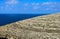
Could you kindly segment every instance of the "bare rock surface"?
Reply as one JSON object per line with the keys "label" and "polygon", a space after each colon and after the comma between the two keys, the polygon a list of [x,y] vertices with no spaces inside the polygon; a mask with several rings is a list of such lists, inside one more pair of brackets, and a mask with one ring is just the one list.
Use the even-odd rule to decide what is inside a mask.
{"label": "bare rock surface", "polygon": [[6,37],[10,39],[60,39],[60,13],[56,13],[58,14],[53,14],[41,16],[39,16],[32,18],[20,21],[13,23],[2,26],[0,26],[0,37]]}

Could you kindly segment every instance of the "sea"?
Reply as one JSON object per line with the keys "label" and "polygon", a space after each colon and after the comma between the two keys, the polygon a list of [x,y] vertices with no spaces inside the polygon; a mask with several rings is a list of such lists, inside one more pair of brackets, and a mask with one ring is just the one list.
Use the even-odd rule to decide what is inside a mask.
{"label": "sea", "polygon": [[8,24],[19,21],[31,18],[39,16],[48,15],[46,14],[0,14],[0,26],[2,26]]}

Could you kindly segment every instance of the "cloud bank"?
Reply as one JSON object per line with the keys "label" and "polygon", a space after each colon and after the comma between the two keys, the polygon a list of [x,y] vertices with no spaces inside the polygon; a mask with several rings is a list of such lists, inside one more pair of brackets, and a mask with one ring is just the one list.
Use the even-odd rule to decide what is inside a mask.
{"label": "cloud bank", "polygon": [[16,0],[8,0],[8,1],[4,3],[8,4],[17,4],[19,2]]}

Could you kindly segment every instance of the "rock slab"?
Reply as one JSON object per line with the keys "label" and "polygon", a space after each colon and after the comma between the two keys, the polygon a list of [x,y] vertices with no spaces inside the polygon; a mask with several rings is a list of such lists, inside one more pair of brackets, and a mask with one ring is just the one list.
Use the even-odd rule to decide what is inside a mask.
{"label": "rock slab", "polygon": [[0,26],[0,37],[6,37],[10,39],[60,39],[60,13],[56,13],[58,14],[53,14],[41,16],[39,16],[32,18],[20,21],[13,23],[2,26]]}

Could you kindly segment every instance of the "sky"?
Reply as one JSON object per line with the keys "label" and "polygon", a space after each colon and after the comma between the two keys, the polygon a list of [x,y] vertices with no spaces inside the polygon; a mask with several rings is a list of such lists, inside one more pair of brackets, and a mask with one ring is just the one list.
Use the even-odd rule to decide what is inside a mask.
{"label": "sky", "polygon": [[45,14],[56,13],[60,12],[60,0],[0,0],[0,14]]}

